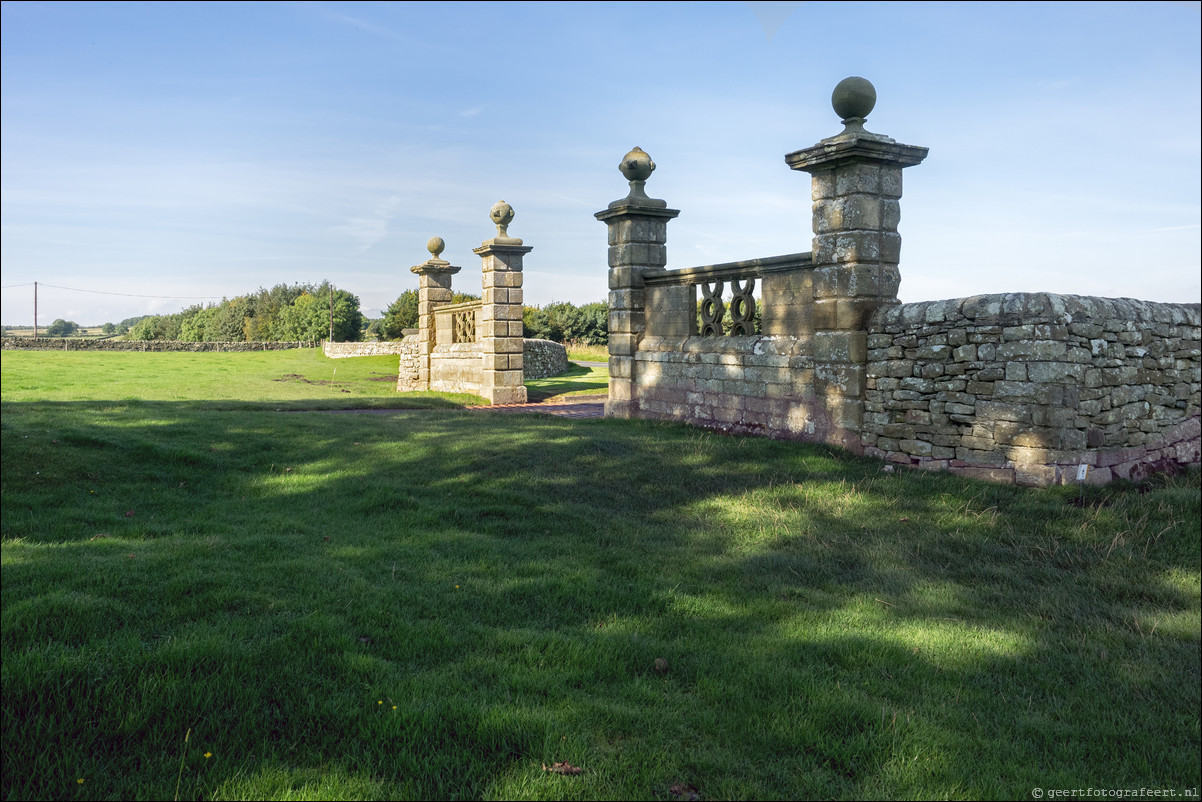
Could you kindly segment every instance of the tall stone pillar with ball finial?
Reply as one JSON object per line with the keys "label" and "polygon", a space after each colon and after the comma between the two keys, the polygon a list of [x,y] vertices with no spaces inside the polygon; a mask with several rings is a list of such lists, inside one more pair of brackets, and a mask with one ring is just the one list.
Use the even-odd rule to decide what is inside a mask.
{"label": "tall stone pillar with ball finial", "polygon": [[510,237],[507,229],[515,214],[511,205],[501,200],[490,209],[490,218],[497,228],[497,235],[474,250],[482,259],[482,303],[479,324],[483,373],[481,395],[493,404],[526,403],[527,395],[524,385],[523,295],[523,257],[533,249],[524,245],[522,239]]}
{"label": "tall stone pillar with ball finial", "polygon": [[635,147],[621,161],[618,168],[629,183],[629,194],[624,198],[610,203],[607,209],[594,216],[608,226],[609,297],[608,302],[609,393],[605,409],[606,417],[630,418],[637,413],[635,387],[636,353],[645,329],[645,306],[644,271],[663,268],[666,263],[666,223],[680,214],[679,210],[667,208],[666,201],[647,197],[644,184],[656,167],[654,162],[641,148]]}
{"label": "tall stone pillar with ball finial", "polygon": [[832,95],[832,105],[844,124],[844,131],[811,147],[785,155],[789,167],[812,174],[812,214],[813,308],[816,393],[825,398],[834,442],[859,452],[866,376],[867,340],[866,323],[870,314],[880,306],[898,304],[900,243],[898,231],[903,168],[918,164],[927,156],[928,148],[901,144],[889,137],[867,131],[863,123],[876,104],[876,88],[865,78],[851,77],[839,82]]}
{"label": "tall stone pillar with ball finial", "polygon": [[[452,298],[451,280],[453,275],[462,269],[439,258],[445,247],[444,239],[436,236],[428,240],[427,247],[432,257],[421,264],[412,267],[411,271],[419,276],[418,303],[419,328],[418,337],[418,388],[425,390],[430,389],[431,371],[431,354],[436,343],[434,312],[437,307],[449,303]],[[402,391],[414,388],[397,386]]]}

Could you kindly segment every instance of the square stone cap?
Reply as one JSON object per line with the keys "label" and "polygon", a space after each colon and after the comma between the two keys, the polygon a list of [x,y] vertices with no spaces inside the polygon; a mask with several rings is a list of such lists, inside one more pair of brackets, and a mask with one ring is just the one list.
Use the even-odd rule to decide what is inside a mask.
{"label": "square stone cap", "polygon": [[521,238],[505,238],[497,237],[485,241],[478,247],[473,249],[473,253],[482,256],[487,256],[494,253],[523,255],[533,250],[533,246],[524,246]]}
{"label": "square stone cap", "polygon": [[595,213],[595,218],[603,222],[615,218],[625,216],[637,216],[663,219],[667,220],[675,218],[680,214],[680,210],[666,208],[666,204],[660,207],[626,202],[627,198],[610,204],[606,210]]}
{"label": "square stone cap", "polygon": [[435,258],[432,258],[421,264],[411,267],[411,272],[421,275],[426,274],[454,274],[459,272],[462,268],[459,266],[453,266],[447,261]]}
{"label": "square stone cap", "polygon": [[925,159],[929,152],[929,148],[901,144],[883,137],[833,137],[808,148],[786,154],[785,161],[791,169],[809,172],[821,172],[856,163],[892,164],[903,168],[918,164]]}

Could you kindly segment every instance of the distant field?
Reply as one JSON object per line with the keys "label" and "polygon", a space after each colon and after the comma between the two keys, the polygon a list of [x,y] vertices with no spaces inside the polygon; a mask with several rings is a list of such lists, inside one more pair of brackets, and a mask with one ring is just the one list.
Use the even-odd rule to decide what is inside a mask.
{"label": "distant field", "polygon": [[[107,336],[103,332],[101,327],[88,327],[82,328],[70,337],[81,338],[95,338]],[[19,337],[34,337],[34,327],[24,327],[22,328],[7,328],[3,331],[4,336]],[[38,337],[46,337],[46,327],[42,326],[37,329]]]}
{"label": "distant field", "polygon": [[279,351],[220,353],[165,352],[84,352],[8,351],[3,353],[4,401],[88,401],[103,402],[190,401],[213,408],[256,407],[264,405],[295,409],[452,407],[484,403],[478,396],[396,392],[397,356],[328,359],[317,348]]}
{"label": "distant field", "polygon": [[1137,486],[1020,488],[897,469],[821,446],[737,437],[648,421],[578,420],[462,409],[474,396],[395,395],[396,357],[332,360],[309,350],[243,353],[3,352],[0,394],[1,731],[4,748],[1,799],[1030,799],[1062,789],[1148,789],[1196,799],[1201,774],[1202,496],[1198,471]]}

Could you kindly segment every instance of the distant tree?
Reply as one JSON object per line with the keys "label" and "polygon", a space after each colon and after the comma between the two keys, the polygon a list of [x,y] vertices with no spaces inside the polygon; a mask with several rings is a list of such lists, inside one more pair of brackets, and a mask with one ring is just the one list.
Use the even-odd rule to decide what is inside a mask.
{"label": "distant tree", "polygon": [[326,281],[321,284],[277,285],[269,290],[261,288],[254,294],[222,300],[220,304],[191,306],[174,315],[150,316],[130,319],[129,339],[236,342],[241,341],[315,341],[329,338],[331,304],[332,300],[334,337],[336,341],[361,341],[369,323],[359,310],[359,299],[347,291],[337,289]]}
{"label": "distant tree", "polygon": [[359,299],[345,290],[334,289],[329,282],[324,282],[311,292],[307,292],[298,297],[290,306],[281,310],[272,331],[273,339],[284,341],[313,341],[330,339],[330,318],[332,304],[333,327],[333,342],[361,341],[363,316],[359,309]]}
{"label": "distant tree", "polygon": [[608,341],[608,306],[602,301],[579,307],[567,302],[556,302],[543,307],[524,307],[523,312],[523,326],[526,337],[552,340],[558,342],[577,342],[587,345],[605,345]]}
{"label": "distant tree", "polygon": [[[419,316],[418,312],[419,296],[418,291],[410,289],[404,292],[390,305],[378,329],[378,336],[380,340],[393,341],[403,339],[403,329],[414,329],[419,327]],[[449,303],[455,304],[481,300],[479,295],[468,293],[454,293]]]}
{"label": "distant tree", "polygon": [[144,315],[123,319],[118,325],[119,329],[123,329],[127,331],[142,320],[148,317],[152,317],[152,315]]}
{"label": "distant tree", "polygon": [[261,288],[254,294],[248,297],[248,311],[243,323],[244,337],[246,341],[269,341],[275,338],[273,333],[278,322],[279,314],[299,297],[307,292],[312,293],[315,288],[310,285],[291,285],[279,284],[269,290]]}
{"label": "distant tree", "polygon": [[586,345],[608,345],[608,303],[603,301],[590,303],[580,307],[581,319],[581,329],[578,341]]}
{"label": "distant tree", "polygon": [[154,334],[154,325],[158,320],[158,316],[148,316],[138,319],[131,325],[127,334],[127,339],[140,340],[155,339]]}
{"label": "distant tree", "polygon": [[117,333],[117,327],[114,323],[106,322],[101,328],[102,333],[110,336]]}
{"label": "distant tree", "polygon": [[210,341],[225,342],[237,342],[245,340],[245,324],[248,319],[251,308],[251,300],[245,296],[239,296],[222,302],[207,322],[205,330],[205,339]]}
{"label": "distant tree", "polygon": [[197,342],[206,340],[205,330],[209,321],[212,317],[216,310],[216,306],[204,306],[196,305],[186,309],[179,314],[179,332],[178,339],[182,341]]}
{"label": "distant tree", "polygon": [[142,318],[130,328],[127,339],[134,340],[179,340],[181,325],[185,312],[174,315],[156,316],[147,316]]}
{"label": "distant tree", "polygon": [[46,335],[52,337],[68,337],[74,335],[80,330],[80,326],[76,323],[60,319],[55,319],[46,330]]}
{"label": "distant tree", "polygon": [[388,308],[379,328],[379,339],[384,340],[400,340],[403,336],[403,328],[418,328],[418,290],[407,290],[398,297]]}

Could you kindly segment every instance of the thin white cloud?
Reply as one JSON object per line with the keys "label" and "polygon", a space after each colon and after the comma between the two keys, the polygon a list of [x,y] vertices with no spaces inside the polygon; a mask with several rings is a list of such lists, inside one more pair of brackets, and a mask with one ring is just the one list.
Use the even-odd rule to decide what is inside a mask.
{"label": "thin white cloud", "polygon": [[344,25],[381,37],[415,46],[419,46],[424,49],[428,47],[426,43],[384,27],[359,18],[337,12],[318,4],[318,9],[324,17]]}
{"label": "thin white cloud", "polygon": [[378,202],[370,215],[350,219],[340,225],[332,227],[331,231],[356,241],[357,250],[365,251],[381,241],[388,236],[391,222],[396,216],[402,202],[401,195],[392,195]]}

